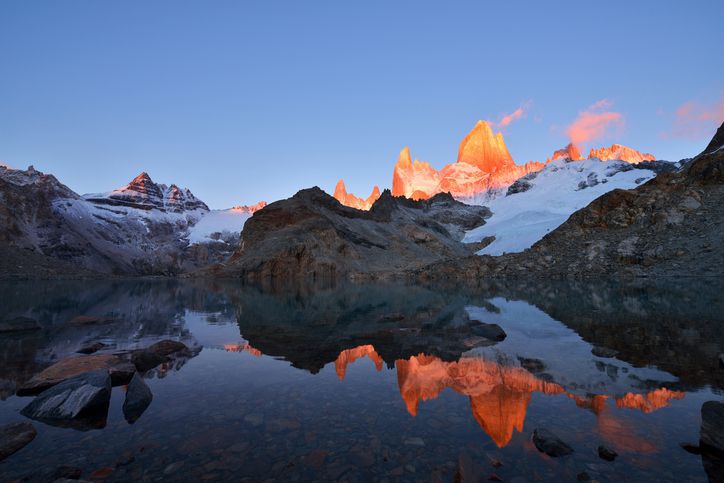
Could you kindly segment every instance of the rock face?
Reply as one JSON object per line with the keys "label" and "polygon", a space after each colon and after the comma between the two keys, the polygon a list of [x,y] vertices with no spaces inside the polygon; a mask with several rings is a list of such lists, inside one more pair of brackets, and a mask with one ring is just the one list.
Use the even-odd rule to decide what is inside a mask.
{"label": "rock face", "polygon": [[705,446],[724,455],[724,403],[715,401],[708,401],[702,405],[701,411],[702,425],[701,424],[700,439],[701,445]]}
{"label": "rock face", "polygon": [[613,144],[609,147],[604,147],[597,149],[591,149],[588,158],[590,159],[595,158],[603,160],[619,160],[634,164],[644,161],[653,161],[657,159],[653,154],[647,153],[643,153],[632,148],[618,144]]}
{"label": "rock face", "polygon": [[337,184],[334,193],[334,198],[344,205],[361,210],[369,210],[377,199],[380,197],[380,191],[378,186],[374,186],[372,192],[368,198],[364,199],[347,192],[343,179],[340,179]]}
{"label": "rock face", "polygon": [[253,279],[284,278],[345,277],[360,273],[390,272],[470,253],[469,249],[459,242],[464,230],[480,225],[490,213],[485,207],[463,205],[446,194],[439,194],[431,199],[417,202],[401,197],[394,197],[386,190],[368,212],[352,209],[343,205],[317,187],[300,191],[292,198],[270,204],[247,222],[242,235],[243,241],[240,248],[225,266],[218,267],[209,273]]}
{"label": "rock face", "polygon": [[0,461],[2,461],[27,445],[34,439],[37,433],[32,424],[28,422],[21,422],[17,423],[13,423],[0,426]]}
{"label": "rock face", "polygon": [[392,195],[397,196],[405,196],[412,199],[425,199],[442,192],[449,192],[457,199],[484,200],[489,194],[506,188],[523,175],[541,169],[545,164],[536,162],[530,162],[524,165],[518,165],[513,161],[501,133],[494,134],[489,124],[485,121],[479,121],[468,135],[461,142],[456,163],[447,165],[439,172],[427,163],[416,160],[413,162],[408,148],[403,149],[393,172]]}
{"label": "rock face", "polygon": [[139,418],[152,402],[153,396],[151,390],[138,373],[136,373],[129,384],[127,388],[126,394],[123,406],[123,413],[126,420],[129,424],[133,424]]}
{"label": "rock face", "polygon": [[99,370],[84,373],[63,382],[43,392],[39,395],[21,411],[24,416],[52,424],[62,425],[74,419],[80,419],[93,413],[102,417],[101,422],[105,423],[111,392],[111,378],[106,370]]}
{"label": "rock face", "polygon": [[548,159],[546,163],[549,163],[558,159],[566,159],[572,161],[579,161],[584,159],[581,155],[579,150],[577,146],[570,142],[566,147],[555,151],[552,157]]}
{"label": "rock face", "polygon": [[442,264],[424,270],[423,278],[459,278],[472,280],[487,276],[525,276],[583,278],[605,275],[634,276],[720,276],[724,260],[721,238],[724,222],[724,149],[709,146],[704,152],[689,161],[676,173],[664,173],[634,189],[617,189],[604,194],[573,214],[561,225],[524,252],[496,257],[485,256],[456,261],[446,266]]}
{"label": "rock face", "polygon": [[128,207],[146,210],[155,209],[180,213],[187,211],[202,210],[209,211],[208,206],[192,194],[190,190],[180,188],[174,184],[168,186],[155,183],[146,172],[143,172],[123,187],[105,194],[97,195],[85,195],[86,199],[94,203]]}

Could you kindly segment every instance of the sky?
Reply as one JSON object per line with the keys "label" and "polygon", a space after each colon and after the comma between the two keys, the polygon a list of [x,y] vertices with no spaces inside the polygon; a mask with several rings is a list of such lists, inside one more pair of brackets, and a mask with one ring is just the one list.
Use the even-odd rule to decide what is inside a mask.
{"label": "sky", "polygon": [[700,153],[724,118],[724,64],[722,60],[724,1],[665,2],[657,1],[559,2],[289,1],[127,1],[123,2],[7,0],[0,2],[0,162],[19,169],[30,165],[52,174],[78,193],[103,192],[122,186],[144,170],[157,182],[187,187],[214,209],[286,198],[302,188],[317,185],[331,193],[338,179],[343,178],[349,191],[366,198],[375,184],[389,188],[399,150],[409,145],[412,155],[439,168],[456,160],[458,144],[479,119],[491,121],[502,134],[516,163],[545,159],[573,138],[587,150],[616,142],[674,161]]}

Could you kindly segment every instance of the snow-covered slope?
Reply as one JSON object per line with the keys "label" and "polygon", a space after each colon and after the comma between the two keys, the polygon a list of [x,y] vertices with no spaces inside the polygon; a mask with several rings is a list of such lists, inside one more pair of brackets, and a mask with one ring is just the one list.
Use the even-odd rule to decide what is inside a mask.
{"label": "snow-covered slope", "polygon": [[463,241],[467,243],[479,242],[488,237],[495,237],[494,241],[479,251],[478,254],[500,255],[504,253],[520,252],[528,248],[564,222],[571,214],[605,193],[614,189],[631,189],[655,176],[655,172],[644,169],[634,169],[634,165],[621,161],[603,161],[592,159],[572,162],[566,159],[554,160],[540,171],[528,174],[514,183],[509,189],[507,195],[493,199],[487,205],[493,213],[484,225],[467,232]]}
{"label": "snow-covered slope", "polygon": [[213,241],[225,241],[231,237],[237,241],[245,223],[253,214],[253,212],[236,208],[232,208],[225,210],[212,210],[204,215],[195,225],[190,228],[188,236],[189,244],[206,243]]}

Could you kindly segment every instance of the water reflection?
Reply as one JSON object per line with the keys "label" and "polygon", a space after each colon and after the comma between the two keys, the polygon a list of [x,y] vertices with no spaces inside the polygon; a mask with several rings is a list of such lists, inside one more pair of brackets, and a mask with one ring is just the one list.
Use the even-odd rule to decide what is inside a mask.
{"label": "water reflection", "polygon": [[[72,452],[86,452],[97,434],[114,430],[118,440],[106,452],[125,453],[136,436],[182,439],[187,463],[194,471],[223,454],[212,452],[248,441],[248,448],[228,456],[249,476],[287,479],[295,473],[305,479],[416,479],[422,470],[451,480],[459,470],[459,448],[507,460],[503,467],[485,471],[508,477],[538,475],[537,479],[574,479],[583,468],[601,481],[655,474],[659,480],[704,479],[702,462],[679,447],[679,443],[698,444],[699,408],[705,400],[721,400],[724,377],[717,358],[724,349],[722,285],[636,285],[573,283],[492,283],[473,289],[388,285],[365,285],[314,287],[248,287],[229,282],[174,281],[13,285],[0,286],[7,302],[0,305],[0,321],[27,317],[41,327],[31,332],[0,334],[0,413],[0,423],[17,420],[17,412],[29,399],[12,396],[19,387],[45,368],[88,345],[102,344],[99,354],[124,353],[169,338],[194,348],[194,357],[160,365],[144,373],[145,379],[167,378],[152,385],[155,401],[133,426],[121,426],[111,406],[107,428],[83,441],[41,426],[39,439],[5,462],[1,468],[17,478],[33,473],[32,459],[43,458],[59,464]],[[533,429],[542,426],[555,428],[577,451],[560,464],[543,459],[528,440]],[[134,455],[136,463],[115,468],[114,479],[162,475],[172,461],[152,459],[153,452]],[[594,452],[600,443],[620,454],[615,465],[606,465]],[[162,409],[164,398],[213,412],[197,418],[176,405]],[[215,475],[222,480],[240,474],[208,469],[183,475],[188,478]],[[368,446],[373,455],[362,464],[356,448]],[[316,422],[339,406],[340,416]],[[706,455],[707,468],[717,470],[717,460]],[[404,461],[416,461],[418,473],[412,474]],[[327,384],[326,373],[333,374],[335,385]],[[173,421],[190,427],[181,433]],[[422,437],[403,436],[418,430]],[[384,449],[399,436],[399,444]],[[297,449],[283,449],[292,441]],[[218,376],[218,387],[208,382]]]}

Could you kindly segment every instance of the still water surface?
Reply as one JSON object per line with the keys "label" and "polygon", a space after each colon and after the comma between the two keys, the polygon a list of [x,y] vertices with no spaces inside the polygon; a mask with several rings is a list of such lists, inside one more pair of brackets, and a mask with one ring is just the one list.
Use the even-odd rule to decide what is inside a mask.
{"label": "still water surface", "polygon": [[[681,443],[698,445],[703,402],[724,400],[724,371],[717,360],[724,349],[724,286],[722,282],[624,285],[609,283],[496,283],[473,289],[386,285],[323,287],[246,287],[230,282],[128,281],[112,282],[15,283],[1,285],[0,320],[24,316],[38,321],[43,330],[0,335],[0,425],[26,419],[19,412],[32,398],[14,396],[17,387],[44,368],[94,341],[108,344],[101,352],[119,352],[166,339],[181,340],[196,354],[156,368],[144,374],[154,396],[151,405],[134,424],[127,423],[122,414],[124,387],[115,387],[104,428],[85,431],[33,422],[39,434],[27,447],[0,463],[0,480],[47,481],[58,466],[80,467],[83,478],[113,481],[251,480],[444,481],[576,481],[582,473],[599,481],[716,481],[719,463],[682,449]],[[575,450],[571,456],[551,458],[539,452],[530,439],[534,428],[550,429]],[[507,337],[498,343],[479,336],[478,323],[500,325]],[[619,453],[613,463],[599,458],[597,448],[602,445]],[[68,323],[79,315],[112,319],[81,325]]]}

